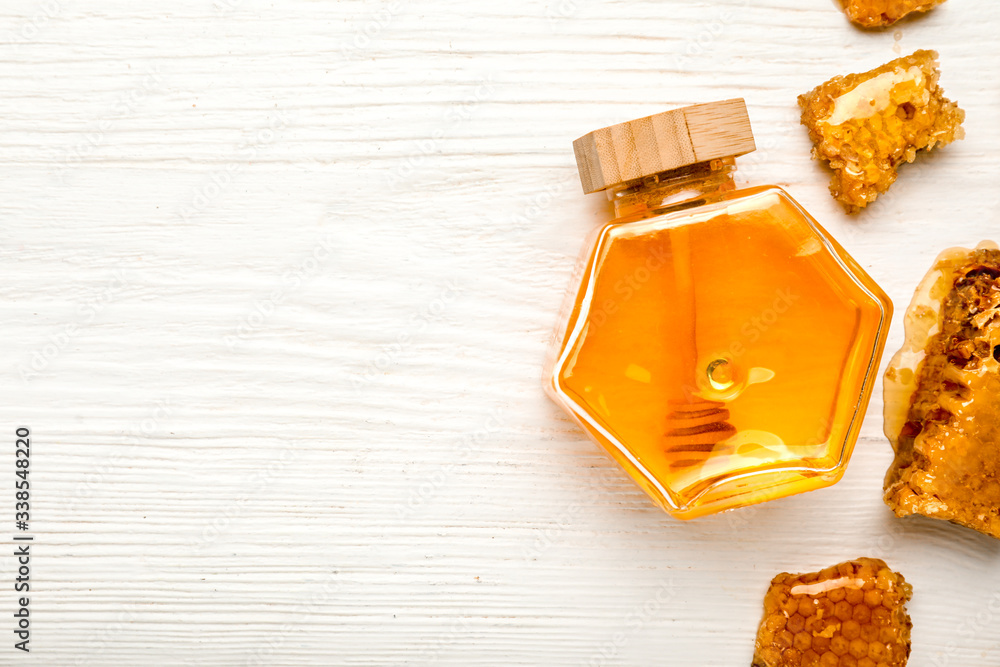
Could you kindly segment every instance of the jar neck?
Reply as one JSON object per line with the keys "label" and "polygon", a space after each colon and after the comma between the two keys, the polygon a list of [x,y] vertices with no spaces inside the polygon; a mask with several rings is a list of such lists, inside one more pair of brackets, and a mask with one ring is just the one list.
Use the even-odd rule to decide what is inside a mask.
{"label": "jar neck", "polygon": [[735,159],[730,157],[694,164],[670,171],[662,172],[617,186],[608,190],[608,199],[614,203],[616,218],[640,216],[644,217],[653,212],[660,215],[666,210],[700,205],[708,200],[735,189],[734,174],[736,168]]}

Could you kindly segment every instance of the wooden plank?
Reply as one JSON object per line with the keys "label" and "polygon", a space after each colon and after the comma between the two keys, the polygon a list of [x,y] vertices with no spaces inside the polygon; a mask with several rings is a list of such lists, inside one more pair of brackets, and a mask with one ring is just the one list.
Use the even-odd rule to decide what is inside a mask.
{"label": "wooden plank", "polygon": [[[901,314],[913,288],[940,249],[996,236],[997,83],[999,6],[984,0],[958,0],[879,34],[855,30],[833,2],[511,0],[507,3],[223,0],[169,4],[45,1],[6,4],[0,11],[0,369],[0,424],[33,428],[32,662],[49,665],[161,664],[748,665],[763,593],[774,572],[816,568],[862,554],[885,557],[915,585],[913,665],[995,666],[999,653],[997,543],[943,523],[895,520],[878,497],[889,457],[876,394],[848,475],[837,487],[737,513],[680,524],[655,509],[542,394],[538,377],[550,332],[583,237],[610,214],[604,197],[581,195],[570,142],[590,130],[678,105],[745,97],[759,150],[740,159],[739,183],[776,183],[786,188],[852,252],[898,304],[888,351],[902,342]],[[828,173],[811,160],[795,97],[838,72],[861,71],[924,46],[940,51],[945,92],[968,110],[967,139],[904,168],[894,190],[857,218],[847,218],[827,192]],[[13,594],[3,583],[0,629],[9,639]],[[14,561],[2,557],[0,582],[12,581]]]}

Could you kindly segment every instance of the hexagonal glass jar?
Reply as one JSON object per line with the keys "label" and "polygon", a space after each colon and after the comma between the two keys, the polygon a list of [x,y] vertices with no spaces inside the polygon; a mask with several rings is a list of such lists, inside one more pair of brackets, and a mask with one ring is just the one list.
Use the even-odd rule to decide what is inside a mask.
{"label": "hexagonal glass jar", "polygon": [[[842,477],[863,421],[893,311],[889,298],[833,238],[780,187],[734,188],[735,159],[724,155],[614,183],[629,170],[618,165],[605,187],[615,205],[616,219],[591,233],[558,326],[544,377],[545,389],[665,511],[686,519],[831,485]],[[611,150],[597,142],[595,157],[577,153],[586,190],[595,191],[594,175],[613,155],[620,134],[609,133]],[[689,123],[679,134],[697,142],[698,130]],[[738,153],[730,144],[713,149]],[[666,142],[659,132],[660,151]]]}

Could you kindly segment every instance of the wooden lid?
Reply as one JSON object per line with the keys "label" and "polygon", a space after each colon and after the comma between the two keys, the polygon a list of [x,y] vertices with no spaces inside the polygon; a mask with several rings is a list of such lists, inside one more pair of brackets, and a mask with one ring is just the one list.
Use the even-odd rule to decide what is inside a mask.
{"label": "wooden lid", "polygon": [[661,172],[715,159],[742,155],[756,150],[745,102],[742,98],[688,106],[596,130],[572,142],[584,191],[588,194]]}

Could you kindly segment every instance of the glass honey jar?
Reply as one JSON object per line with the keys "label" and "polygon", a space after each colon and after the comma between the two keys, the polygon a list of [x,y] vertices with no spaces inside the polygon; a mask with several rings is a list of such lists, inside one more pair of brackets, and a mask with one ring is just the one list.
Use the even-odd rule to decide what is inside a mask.
{"label": "glass honey jar", "polygon": [[739,99],[682,108],[597,130],[573,142],[584,193],[606,191],[614,205],[615,219],[593,231],[586,245],[557,328],[544,375],[545,390],[661,507],[678,518],[687,519],[835,484],[843,475],[866,411],[891,319],[892,305],[886,294],[843,248],[785,191],[772,185],[735,189],[735,158],[756,149],[745,104]]}

